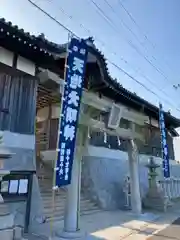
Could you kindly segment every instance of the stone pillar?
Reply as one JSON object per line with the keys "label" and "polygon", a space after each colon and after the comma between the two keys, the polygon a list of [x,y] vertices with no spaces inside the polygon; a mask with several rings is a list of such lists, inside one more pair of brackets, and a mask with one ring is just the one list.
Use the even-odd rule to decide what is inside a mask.
{"label": "stone pillar", "polygon": [[129,165],[130,178],[131,194],[131,203],[132,211],[136,214],[141,214],[142,210],[141,198],[140,193],[139,179],[138,162],[138,156],[137,147],[134,141],[135,140],[129,140],[128,143],[128,147]]}
{"label": "stone pillar", "polygon": [[13,214],[10,214],[7,210],[7,206],[3,205],[5,204],[0,203],[0,239],[13,240],[14,238],[14,218]]}
{"label": "stone pillar", "polygon": [[[2,239],[13,240],[14,234],[14,218],[13,214],[11,214],[6,203],[5,203],[3,198],[1,194],[0,195],[0,239]],[[4,176],[10,174],[10,171],[4,169],[4,160],[11,158],[11,154],[8,150],[1,146],[0,149],[0,184],[2,181]]]}
{"label": "stone pillar", "polygon": [[82,233],[80,232],[79,223],[80,203],[80,198],[81,178],[81,167],[83,148],[83,140],[84,138],[82,129],[79,129],[78,132],[77,140],[77,144],[74,161],[73,163],[72,176],[71,184],[68,187],[67,195],[65,212],[64,221],[64,228],[62,233],[58,234],[58,236],[62,239],[77,239],[82,237]]}
{"label": "stone pillar", "polygon": [[167,207],[172,205],[171,204],[170,201],[169,202],[168,197],[166,197],[164,192],[162,190],[157,183],[157,179],[156,179],[158,175],[156,171],[156,169],[160,167],[160,165],[156,164],[153,157],[150,157],[149,162],[146,166],[149,170],[149,188],[147,193],[146,196],[143,201],[144,205],[144,207],[151,209],[159,210],[162,211],[166,211]]}

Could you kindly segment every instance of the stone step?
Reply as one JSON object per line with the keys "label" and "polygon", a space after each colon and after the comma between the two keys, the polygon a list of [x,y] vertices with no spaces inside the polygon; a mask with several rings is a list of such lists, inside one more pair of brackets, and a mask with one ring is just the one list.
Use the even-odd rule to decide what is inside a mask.
{"label": "stone step", "polygon": [[[57,197],[56,197],[54,201],[51,196],[49,197],[50,196],[46,197],[42,197],[43,204],[46,205],[51,204],[53,202],[58,203],[62,203],[66,201],[66,196],[61,196],[61,195]],[[91,201],[83,196],[81,196],[80,201],[83,202],[84,201],[91,202]]]}
{"label": "stone step", "polygon": [[[53,188],[52,185],[51,183],[51,185],[47,185],[43,186],[39,185],[40,189],[42,192],[42,193],[46,192],[44,193],[52,193]],[[64,188],[61,188],[57,190],[56,189],[55,193],[61,192],[65,192],[68,191]]]}
{"label": "stone step", "polygon": [[40,170],[38,171],[37,169],[37,174],[38,178],[44,177],[45,179],[48,178],[53,179],[53,174],[51,172],[47,174],[45,171]]}
{"label": "stone step", "polygon": [[[95,205],[95,203],[94,203],[88,199],[84,197],[81,197],[80,203],[84,204],[82,205],[87,204],[91,204]],[[60,199],[62,200],[57,200],[53,201],[54,204],[58,206],[59,206],[65,203],[66,202],[65,199]],[[46,200],[42,199],[43,200],[43,204],[46,206],[47,206],[52,203],[52,199],[51,198],[49,199],[44,199]]]}
{"label": "stone step", "polygon": [[[39,184],[41,187],[52,186],[53,180],[52,178],[48,178],[48,177],[44,179],[42,178],[41,180],[40,178],[38,179],[39,181]],[[45,181],[42,183],[40,181],[41,181]]]}
{"label": "stone step", "polygon": [[[52,195],[52,191],[45,191],[41,190],[41,196],[45,197],[49,197],[47,196],[51,197]],[[55,192],[55,196],[66,196],[66,192],[64,191],[60,191],[62,192]]]}
{"label": "stone step", "polygon": [[[53,191],[52,190],[48,191],[49,190],[42,191],[44,190],[40,189],[41,193],[41,196],[44,197],[52,197],[53,193]],[[55,197],[55,198],[66,196],[67,192],[68,191],[62,190],[58,191],[57,191],[54,193]]]}
{"label": "stone step", "polygon": [[[64,208],[56,209],[55,207],[54,211],[51,209],[47,210],[46,208],[44,212],[44,213],[46,217],[50,217],[55,216],[53,217],[64,215]],[[90,212],[95,210],[99,210],[97,206],[91,206],[93,207],[85,206],[80,208],[80,213],[83,214],[85,213],[83,212]]]}
{"label": "stone step", "polygon": [[[52,183],[48,185],[49,184],[46,184],[42,185],[44,186],[40,185],[39,186],[42,192],[49,192],[47,193],[52,192],[53,187],[51,186],[53,186]],[[56,192],[63,192],[64,190],[64,192],[68,191],[64,188],[59,188],[61,189],[56,190]]]}
{"label": "stone step", "polygon": [[[44,171],[44,179],[39,180],[39,185],[44,208],[44,214],[46,217],[47,221],[51,221],[53,217],[53,221],[58,221],[63,220],[66,200],[66,188],[61,188],[57,191],[55,192],[55,196],[54,203],[52,203],[53,199],[52,198],[52,182],[53,176],[49,175],[48,173],[48,177]],[[96,204],[92,202],[88,199],[81,193],[80,200],[80,214],[83,215],[90,214],[92,213],[101,211]],[[54,209],[52,209],[52,204],[54,204]]]}
{"label": "stone step", "polygon": [[[44,205],[44,213],[46,217],[47,218],[51,218],[53,216],[57,219],[63,219],[65,206],[65,198],[64,201],[56,201],[54,204],[54,209],[52,209],[52,203],[49,199],[49,201],[43,201]],[[84,198],[80,203],[80,210],[81,214],[91,213],[92,211],[99,210],[98,206],[93,203],[89,200]]]}
{"label": "stone step", "polygon": [[[93,209],[98,207],[93,203],[88,200],[85,201],[81,201],[80,203],[80,207],[82,210],[85,209]],[[65,202],[63,203],[55,203],[54,205],[54,209],[57,211],[63,210],[64,211],[65,206]],[[51,203],[48,205],[49,204],[45,205],[44,206],[44,213],[52,212],[52,205]]]}
{"label": "stone step", "polygon": [[[49,221],[56,222],[64,220],[64,215],[63,214],[59,216],[50,217],[52,216],[50,216],[46,218],[46,222],[51,222]],[[102,211],[99,209],[93,209],[95,210],[90,210],[84,211],[80,213],[81,216],[85,215],[89,215],[100,212]]]}

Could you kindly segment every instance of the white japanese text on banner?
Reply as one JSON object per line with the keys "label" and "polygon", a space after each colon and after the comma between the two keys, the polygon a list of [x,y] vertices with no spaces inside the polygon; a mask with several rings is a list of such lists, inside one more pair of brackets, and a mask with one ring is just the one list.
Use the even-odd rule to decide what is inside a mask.
{"label": "white japanese text on banner", "polygon": [[166,132],[165,122],[164,118],[164,114],[162,106],[162,104],[159,104],[159,124],[161,135],[162,150],[163,164],[163,168],[164,176],[165,178],[169,178],[170,176],[169,158],[168,145],[167,146]]}
{"label": "white japanese text on banner", "polygon": [[87,60],[87,46],[85,40],[79,40],[75,38],[72,38],[68,50],[67,64],[66,79],[66,83],[64,89],[64,98],[62,106],[61,114],[60,119],[61,117],[60,125],[58,149],[58,157],[56,165],[56,186],[58,187],[67,185],[71,183],[71,175],[75,148],[76,142],[76,135],[78,123],[78,118],[79,114],[81,97],[82,96],[83,82],[85,73],[85,69]]}

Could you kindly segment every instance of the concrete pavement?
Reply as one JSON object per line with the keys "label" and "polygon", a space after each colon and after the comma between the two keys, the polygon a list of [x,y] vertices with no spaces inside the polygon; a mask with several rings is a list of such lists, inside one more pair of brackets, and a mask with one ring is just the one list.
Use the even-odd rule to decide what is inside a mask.
{"label": "concrete pavement", "polygon": [[[82,240],[130,240],[145,240],[149,238],[151,240],[164,240],[170,238],[162,238],[162,236],[158,236],[164,229],[168,228],[170,224],[180,217],[180,203],[176,203],[167,213],[156,213],[158,212],[151,213],[147,213],[137,216],[131,213],[122,211],[101,211],[93,214],[87,215],[81,217],[81,228],[83,231],[83,235]],[[32,237],[27,240],[37,240],[48,239],[51,235],[50,228],[48,224],[43,224],[38,226],[35,232],[39,235],[43,236],[43,238]],[[54,234],[57,230],[62,230],[63,226],[63,221],[54,224],[53,229]],[[53,234],[53,240],[59,240]],[[178,239],[180,239],[180,233],[176,231],[178,235]],[[177,227],[175,228],[173,223],[173,229],[177,229]],[[160,238],[152,238],[157,236]],[[177,239],[174,237],[173,238],[175,240]],[[175,232],[175,230],[172,231]]]}
{"label": "concrete pavement", "polygon": [[170,225],[164,229],[155,234],[147,240],[168,240],[166,239],[171,240],[179,240],[180,238],[180,218],[179,218],[176,220]]}

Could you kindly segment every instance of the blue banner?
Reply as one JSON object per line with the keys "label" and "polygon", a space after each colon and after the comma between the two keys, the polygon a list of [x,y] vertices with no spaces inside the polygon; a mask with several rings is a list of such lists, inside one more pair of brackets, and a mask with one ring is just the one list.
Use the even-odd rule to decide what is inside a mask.
{"label": "blue banner", "polygon": [[64,95],[60,119],[59,133],[58,152],[58,156],[56,166],[56,187],[59,187],[67,185],[71,183],[71,177],[75,146],[76,144],[76,135],[78,123],[78,119],[80,107],[80,103],[82,94],[83,85],[85,74],[85,70],[87,59],[87,46],[85,40],[79,40],[75,38],[72,38],[68,48],[67,66],[65,84],[64,91]]}
{"label": "blue banner", "polygon": [[162,106],[162,104],[159,104],[159,124],[161,135],[162,152],[163,162],[163,168],[164,176],[165,178],[169,178],[170,176],[170,172],[169,159],[169,155],[167,142],[166,135],[166,129],[165,125],[164,114]]}

